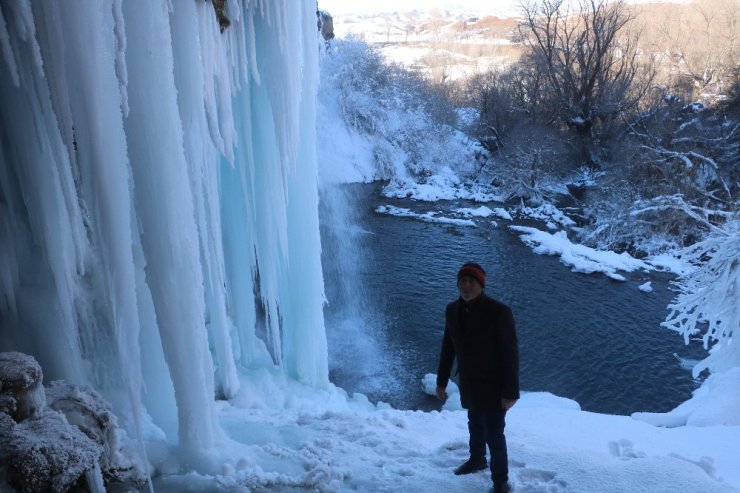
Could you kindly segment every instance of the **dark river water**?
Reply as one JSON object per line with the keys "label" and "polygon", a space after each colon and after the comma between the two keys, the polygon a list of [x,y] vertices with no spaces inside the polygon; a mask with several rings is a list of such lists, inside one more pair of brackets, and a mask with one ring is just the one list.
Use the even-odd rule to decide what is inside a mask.
{"label": "dark river water", "polygon": [[[491,226],[491,218],[476,218],[477,227],[454,226],[374,213],[378,205],[392,205],[422,212],[482,205],[465,201],[428,203],[381,197],[377,185],[348,185],[322,191],[322,242],[327,304],[325,311],[330,363],[330,380],[350,393],[361,392],[375,402],[381,400],[401,409],[439,409],[439,402],[422,392],[420,382],[425,373],[435,373],[443,330],[445,305],[457,298],[456,271],[467,260],[479,262],[487,271],[486,293],[510,305],[515,315],[521,355],[521,387],[523,391],[545,391],[576,400],[584,410],[614,414],[627,414],[637,411],[666,412],[687,399],[698,385],[682,360],[702,359],[704,352],[699,346],[685,346],[681,336],[660,326],[667,314],[667,305],[675,294],[670,288],[668,273],[626,273],[627,282],[614,281],[601,274],[573,273],[555,257],[536,255],[508,227],[509,221],[498,220],[498,227]],[[637,286],[651,280],[654,292],[641,292]]]}

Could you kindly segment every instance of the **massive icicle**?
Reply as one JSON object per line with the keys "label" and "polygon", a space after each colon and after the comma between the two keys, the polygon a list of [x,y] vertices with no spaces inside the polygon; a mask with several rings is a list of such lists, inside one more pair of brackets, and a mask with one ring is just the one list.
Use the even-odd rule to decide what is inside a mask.
{"label": "massive icicle", "polygon": [[[0,286],[0,349],[33,353],[51,379],[62,378],[74,384],[91,384],[117,403],[117,410],[134,429],[143,410],[167,433],[178,430],[180,446],[193,454],[214,446],[217,434],[213,405],[214,395],[233,396],[239,388],[238,368],[277,366],[294,379],[319,387],[328,385],[328,372],[322,306],[324,298],[320,258],[314,100],[318,79],[318,43],[314,1],[228,2],[231,27],[221,33],[211,3],[198,0],[175,2],[141,0],[67,1],[63,3],[21,0],[0,3]],[[115,397],[121,389],[130,395],[126,404]]]}

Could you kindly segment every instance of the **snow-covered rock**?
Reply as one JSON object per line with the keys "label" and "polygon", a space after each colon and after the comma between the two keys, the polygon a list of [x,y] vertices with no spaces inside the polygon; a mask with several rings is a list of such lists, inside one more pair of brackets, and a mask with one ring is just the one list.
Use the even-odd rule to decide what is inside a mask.
{"label": "snow-covered rock", "polygon": [[319,28],[319,30],[324,40],[328,41],[329,40],[335,38],[333,23],[333,18],[329,12],[322,10],[318,10],[317,13]]}
{"label": "snow-covered rock", "polygon": [[49,408],[63,413],[69,423],[75,426],[96,444],[102,447],[104,453],[100,456],[99,464],[106,482],[141,483],[145,480],[141,471],[120,452],[121,442],[118,435],[122,433],[118,426],[118,421],[109,403],[102,398],[95,390],[89,387],[82,387],[70,385],[58,381],[52,383],[45,389]]}
{"label": "snow-covered rock", "polygon": [[87,471],[99,471],[99,461],[103,453],[103,448],[90,439],[76,427],[69,424],[63,414],[57,412],[50,411],[17,423],[6,414],[0,413],[0,458],[5,466],[9,481],[18,491],[31,493],[44,491],[63,492],[79,490],[88,481],[86,475]]}
{"label": "snow-covered rock", "polygon": [[46,406],[46,401],[42,383],[43,373],[39,364],[33,357],[19,352],[2,352],[0,356],[0,411],[7,413],[16,421],[21,421],[43,412]]}
{"label": "snow-covered rock", "polygon": [[146,475],[122,453],[119,436],[124,433],[118,428],[117,419],[110,405],[92,388],[69,385],[62,382],[55,382],[45,389],[43,385],[43,372],[37,361],[31,356],[16,352],[0,353],[0,463],[2,467],[0,473],[14,490],[25,492],[55,491],[104,491],[104,484],[123,483],[138,488],[146,483]]}

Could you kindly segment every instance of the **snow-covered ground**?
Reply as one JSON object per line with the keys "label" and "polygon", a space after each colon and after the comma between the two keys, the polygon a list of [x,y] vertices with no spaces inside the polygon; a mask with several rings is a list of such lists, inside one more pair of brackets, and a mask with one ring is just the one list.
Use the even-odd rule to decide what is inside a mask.
{"label": "snow-covered ground", "polygon": [[[488,471],[466,476],[455,476],[451,471],[468,457],[466,413],[460,409],[456,394],[452,394],[444,410],[428,412],[394,410],[382,404],[375,407],[360,395],[348,398],[341,390],[331,389],[319,394],[294,384],[276,384],[267,377],[264,390],[253,387],[257,379],[250,377],[233,403],[222,402],[217,412],[225,434],[214,456],[230,458],[211,475],[194,473],[160,478],[155,484],[157,491],[217,491],[426,492],[486,492],[491,487]],[[526,393],[506,417],[510,464],[510,481],[516,493],[700,492],[704,493],[737,492],[740,488],[740,423],[734,410],[727,416],[714,415],[715,423],[702,426],[656,426],[636,417],[604,415],[581,411],[577,403],[545,393]],[[269,388],[271,402],[259,402],[254,396]],[[670,421],[663,415],[649,415],[653,422]]]}

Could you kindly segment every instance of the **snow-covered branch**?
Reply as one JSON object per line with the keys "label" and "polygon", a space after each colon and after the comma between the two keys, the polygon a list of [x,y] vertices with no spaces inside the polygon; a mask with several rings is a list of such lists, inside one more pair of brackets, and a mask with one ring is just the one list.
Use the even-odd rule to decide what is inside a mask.
{"label": "snow-covered branch", "polygon": [[716,234],[684,251],[688,258],[699,267],[678,281],[680,293],[674,302],[669,307],[670,313],[663,325],[682,334],[687,344],[691,336],[701,336],[705,348],[710,349],[710,355],[694,367],[693,372],[696,377],[706,368],[716,373],[740,366],[740,345],[734,336],[740,331],[740,245],[740,223],[736,221],[727,226],[722,234]]}
{"label": "snow-covered branch", "polygon": [[740,130],[740,123],[738,123],[725,135],[712,138],[711,137],[697,136],[677,137],[672,139],[673,144],[696,144],[717,146],[718,145],[727,144]]}
{"label": "snow-covered branch", "polygon": [[707,165],[711,168],[714,176],[721,185],[728,197],[732,197],[732,192],[721,175],[719,166],[715,159],[692,150],[682,151],[669,150],[661,146],[643,145],[639,147],[645,149],[656,154],[662,158],[662,161],[668,161],[672,159],[676,159],[683,163],[687,170],[693,169],[695,164],[694,160]]}
{"label": "snow-covered branch", "polygon": [[[690,205],[679,195],[661,196],[649,201],[645,205],[630,211],[629,215],[635,217],[654,212],[672,210],[680,212],[712,231],[719,234],[723,233],[724,230],[714,225],[707,219],[709,216],[717,213],[717,211],[710,210]],[[634,205],[639,206],[644,202],[639,201]]]}

